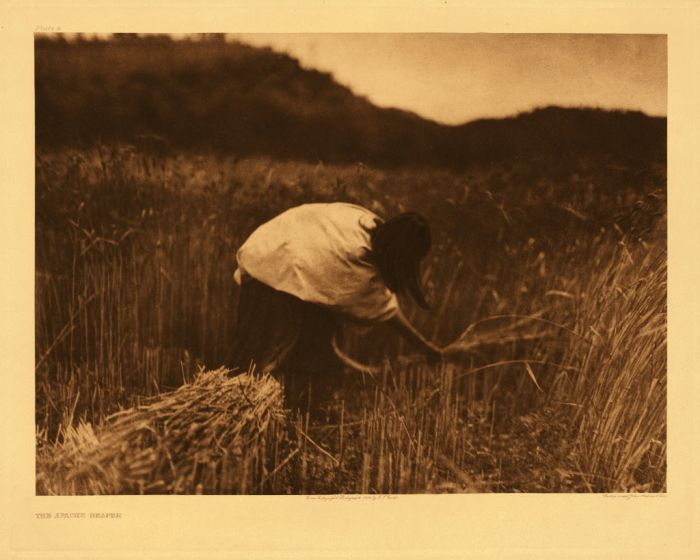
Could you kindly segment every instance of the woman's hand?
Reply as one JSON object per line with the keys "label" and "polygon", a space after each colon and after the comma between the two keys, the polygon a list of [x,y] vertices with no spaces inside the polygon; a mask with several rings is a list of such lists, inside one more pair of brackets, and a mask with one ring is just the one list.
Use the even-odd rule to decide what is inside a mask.
{"label": "woman's hand", "polygon": [[400,311],[388,322],[396,330],[410,343],[415,347],[424,353],[429,364],[433,365],[439,363],[444,358],[444,351],[421,335],[409,322]]}

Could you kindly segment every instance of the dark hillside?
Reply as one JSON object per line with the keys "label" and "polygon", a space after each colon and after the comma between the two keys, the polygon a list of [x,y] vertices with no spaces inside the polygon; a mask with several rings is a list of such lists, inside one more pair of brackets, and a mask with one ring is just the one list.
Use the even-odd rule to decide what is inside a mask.
{"label": "dark hillside", "polygon": [[484,119],[468,123],[452,130],[450,136],[457,149],[452,155],[456,159],[465,155],[480,161],[492,159],[499,160],[522,157],[535,158],[548,154],[556,158],[566,158],[578,155],[605,155],[613,159],[639,159],[658,161],[665,159],[666,119],[649,117],[641,112],[631,111],[607,111],[589,108],[571,109],[556,107],[548,107],[504,119]]}
{"label": "dark hillside", "polygon": [[296,60],[284,54],[220,40],[174,41],[165,36],[137,37],[123,34],[110,41],[67,41],[37,38],[35,45],[36,113],[37,144],[42,146],[89,145],[97,141],[138,143],[161,149],[215,150],[242,156],[261,154],[278,158],[333,162],[361,161],[380,166],[413,164],[461,167],[472,163],[524,157],[528,159],[603,154],[619,159],[664,159],[666,119],[648,117],[640,113],[612,112],[590,109],[546,108],[507,119],[477,121],[454,127],[441,125],[405,111],[379,108],[338,83],[328,74],[302,68]]}

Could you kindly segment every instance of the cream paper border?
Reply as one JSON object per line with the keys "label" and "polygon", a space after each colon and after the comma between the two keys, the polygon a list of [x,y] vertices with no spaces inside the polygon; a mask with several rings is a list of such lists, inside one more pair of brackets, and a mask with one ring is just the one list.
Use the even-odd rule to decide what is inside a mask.
{"label": "cream paper border", "polygon": [[[699,558],[698,527],[697,427],[698,315],[697,281],[698,152],[698,40],[700,3],[663,0],[571,1],[383,1],[180,2],[176,0],[145,2],[11,2],[4,0],[0,9],[0,125],[2,141],[0,210],[2,262],[0,373],[3,377],[2,521],[0,558],[249,558],[602,558]],[[34,492],[33,281],[33,34],[35,30],[74,32],[336,32],[345,31],[667,33],[669,56],[669,452],[668,493],[660,496],[532,495],[401,496],[392,500],[321,501],[298,497],[36,497]],[[34,515],[41,512],[122,512],[121,520],[41,520]]]}

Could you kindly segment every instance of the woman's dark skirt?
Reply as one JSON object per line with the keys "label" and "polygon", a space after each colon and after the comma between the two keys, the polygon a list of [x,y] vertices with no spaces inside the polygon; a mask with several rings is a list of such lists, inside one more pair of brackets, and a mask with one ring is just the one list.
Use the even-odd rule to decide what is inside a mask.
{"label": "woman's dark skirt", "polygon": [[231,353],[230,364],[242,371],[247,371],[253,366],[257,372],[270,372],[283,381],[288,406],[305,409],[328,399],[340,382],[342,366],[332,347],[333,337],[339,335],[340,319],[336,314],[317,305],[305,302],[289,294],[275,290],[260,282],[248,277],[242,282],[238,307],[238,316],[235,337]]}

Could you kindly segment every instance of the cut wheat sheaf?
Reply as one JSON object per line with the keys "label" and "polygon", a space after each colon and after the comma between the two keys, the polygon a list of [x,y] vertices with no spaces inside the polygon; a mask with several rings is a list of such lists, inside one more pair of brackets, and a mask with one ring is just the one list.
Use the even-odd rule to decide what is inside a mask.
{"label": "cut wheat sheaf", "polygon": [[267,451],[273,444],[278,452],[284,429],[284,416],[282,390],[278,381],[268,375],[258,376],[246,373],[231,377],[230,370],[219,369],[200,373],[192,383],[184,385],[175,391],[160,395],[139,406],[116,413],[97,429],[83,422],[64,431],[62,443],[44,450],[37,456],[37,493],[50,495],[167,493],[172,494],[220,493],[242,493],[259,491],[269,475]]}

